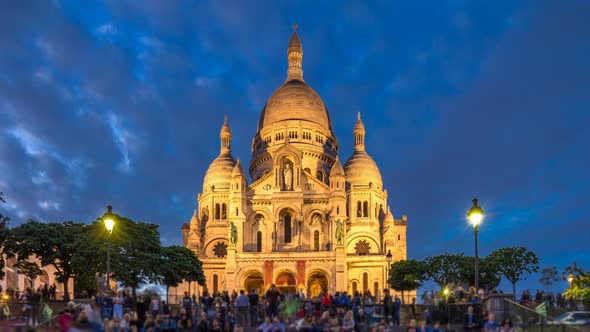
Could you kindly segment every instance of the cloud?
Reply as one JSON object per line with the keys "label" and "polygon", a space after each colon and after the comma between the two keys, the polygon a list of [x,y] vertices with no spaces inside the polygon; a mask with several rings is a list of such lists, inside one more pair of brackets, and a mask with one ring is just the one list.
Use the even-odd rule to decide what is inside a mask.
{"label": "cloud", "polygon": [[47,201],[40,201],[37,203],[40,208],[44,210],[54,210],[59,211],[60,209],[60,204],[56,202],[52,201]]}
{"label": "cloud", "polygon": [[131,161],[129,152],[130,148],[130,145],[134,139],[133,135],[126,129],[123,126],[119,117],[113,112],[109,112],[107,118],[108,123],[112,133],[113,140],[118,148],[121,155],[121,159],[119,165],[120,170],[127,172],[132,171]]}
{"label": "cloud", "polygon": [[117,28],[112,24],[105,24],[96,28],[96,33],[100,36],[111,36],[116,34],[117,32]]}

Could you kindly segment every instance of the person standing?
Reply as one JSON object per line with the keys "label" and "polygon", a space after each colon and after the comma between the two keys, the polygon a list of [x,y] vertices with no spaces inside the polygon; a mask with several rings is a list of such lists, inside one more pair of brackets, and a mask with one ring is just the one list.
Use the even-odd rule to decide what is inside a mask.
{"label": "person standing", "polygon": [[259,299],[259,295],[256,289],[254,287],[248,295],[250,308],[250,325],[253,327],[257,326],[258,320],[258,311]]}
{"label": "person standing", "polygon": [[399,326],[400,324],[400,316],[401,306],[401,302],[400,298],[396,295],[394,296],[393,307],[393,323],[395,326]]}
{"label": "person standing", "polygon": [[275,284],[272,284],[270,288],[266,293],[265,297],[267,302],[267,314],[269,317],[273,317],[278,315],[278,307],[280,296],[281,295],[277,288]]}
{"label": "person standing", "polygon": [[124,300],[122,292],[119,292],[115,298],[114,297],[113,314],[113,319],[117,319],[121,320],[123,317],[123,308]]}
{"label": "person standing", "polygon": [[383,311],[384,315],[385,323],[388,324],[393,320],[393,313],[394,309],[393,300],[390,294],[388,289],[384,289],[383,292],[384,295],[383,300]]}

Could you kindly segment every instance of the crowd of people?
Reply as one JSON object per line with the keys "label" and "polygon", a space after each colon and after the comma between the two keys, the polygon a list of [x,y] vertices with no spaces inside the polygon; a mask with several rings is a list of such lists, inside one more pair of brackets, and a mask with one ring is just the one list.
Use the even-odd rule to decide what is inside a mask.
{"label": "crowd of people", "polygon": [[[107,295],[94,297],[91,302],[78,307],[71,305],[64,309],[57,321],[60,331],[102,331],[109,332],[142,331],[146,332],[223,331],[235,332],[246,331],[278,332],[291,331],[390,331],[393,327],[401,324],[400,317],[401,299],[385,290],[381,303],[368,291],[363,294],[356,292],[352,295],[345,292],[338,292],[334,294],[324,293],[314,297],[281,293],[273,284],[264,294],[259,294],[254,288],[247,295],[243,289],[239,292],[218,292],[214,294],[204,291],[199,301],[185,293],[178,305],[170,305],[160,299],[157,295],[148,296],[140,295],[135,302],[129,294],[122,292],[112,296]],[[415,320],[410,320],[408,326],[415,325]],[[437,332],[436,329],[421,332]]]}
{"label": "crowd of people", "polygon": [[[345,292],[322,293],[314,297],[292,294],[283,294],[273,285],[263,294],[259,294],[256,289],[230,293],[226,291],[210,294],[207,290],[198,298],[186,294],[172,306],[155,294],[139,295],[135,300],[127,291],[93,297],[89,303],[77,306],[71,301],[60,313],[56,323],[60,331],[96,331],[115,332],[138,331],[150,332],[217,331],[260,331],[264,332],[301,331],[382,331],[439,332],[443,330],[438,322],[442,320],[429,314],[428,308],[421,317],[417,317],[415,297],[409,304],[405,315],[401,314],[402,300],[385,289],[380,300],[372,296],[370,292],[349,294]],[[457,301],[471,301],[464,320],[464,331],[511,332],[512,325],[509,321],[499,324],[485,311],[474,313],[473,306],[479,308],[477,297],[467,294],[457,296]],[[48,307],[41,303],[49,299],[42,290],[34,291],[29,289],[19,295],[24,319],[34,325],[46,319],[48,314],[43,309]],[[441,299],[439,293],[425,292],[421,298],[427,306],[435,306]],[[537,295],[531,301],[546,300]],[[523,301],[527,300],[526,291],[523,295]]]}

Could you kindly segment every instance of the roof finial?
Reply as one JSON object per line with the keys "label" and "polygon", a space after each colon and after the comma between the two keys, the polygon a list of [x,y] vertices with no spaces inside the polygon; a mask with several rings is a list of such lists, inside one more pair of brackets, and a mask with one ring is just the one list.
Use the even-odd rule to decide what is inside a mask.
{"label": "roof finial", "polygon": [[298,35],[296,31],[297,27],[297,24],[293,24],[293,32],[290,39],[287,52],[288,54],[288,70],[287,81],[294,79],[298,80],[303,81],[302,59],[303,53],[301,42]]}
{"label": "roof finial", "polygon": [[357,120],[361,120],[361,112],[358,112],[357,115]]}
{"label": "roof finial", "polygon": [[228,118],[227,114],[225,115],[224,116],[224,125],[228,123]]}

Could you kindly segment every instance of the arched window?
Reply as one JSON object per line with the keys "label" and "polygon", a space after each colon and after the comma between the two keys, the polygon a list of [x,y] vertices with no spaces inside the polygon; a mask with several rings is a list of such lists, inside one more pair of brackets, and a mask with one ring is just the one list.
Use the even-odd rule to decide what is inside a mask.
{"label": "arched window", "polygon": [[291,243],[292,237],[292,229],[291,216],[290,214],[286,214],[284,217],[284,242],[287,243]]}
{"label": "arched window", "polygon": [[218,276],[219,275],[215,274],[213,276],[213,293],[216,293],[218,290],[219,283]]}
{"label": "arched window", "polygon": [[363,293],[365,293],[368,289],[368,273],[364,272],[366,273],[363,273]]}
{"label": "arched window", "polygon": [[379,293],[379,284],[378,282],[374,282],[374,296],[378,297]]}
{"label": "arched window", "polygon": [[319,169],[316,173],[316,175],[317,179],[323,182],[324,180],[324,175],[322,171],[320,170]]}
{"label": "arched window", "polygon": [[340,213],[339,208],[339,206],[337,206],[336,211],[337,215],[338,214]]}
{"label": "arched window", "polygon": [[352,294],[355,294],[358,290],[358,286],[356,281],[353,281],[352,284]]}
{"label": "arched window", "polygon": [[239,210],[237,207],[235,211],[237,212],[235,212],[237,217],[239,214]]}
{"label": "arched window", "polygon": [[398,241],[401,241],[401,236],[402,235],[398,234]]}
{"label": "arched window", "polygon": [[362,205],[361,201],[357,201],[357,217],[362,217]]}
{"label": "arched window", "polygon": [[314,251],[319,251],[320,244],[319,243],[319,232],[320,231],[316,230],[314,232]]}
{"label": "arched window", "polygon": [[220,213],[221,215],[220,209],[220,205],[218,202],[215,206],[215,219],[218,220],[220,219]]}
{"label": "arched window", "polygon": [[224,202],[222,205],[221,218],[223,220],[227,219],[227,206]]}
{"label": "arched window", "polygon": [[378,211],[378,205],[376,202],[375,207],[375,212],[374,216],[378,217],[379,216]]}
{"label": "arched window", "polygon": [[368,217],[368,203],[369,202],[365,201],[363,203],[363,217]]}
{"label": "arched window", "polygon": [[262,252],[262,232],[260,231],[257,232],[256,247],[256,251],[258,252]]}

